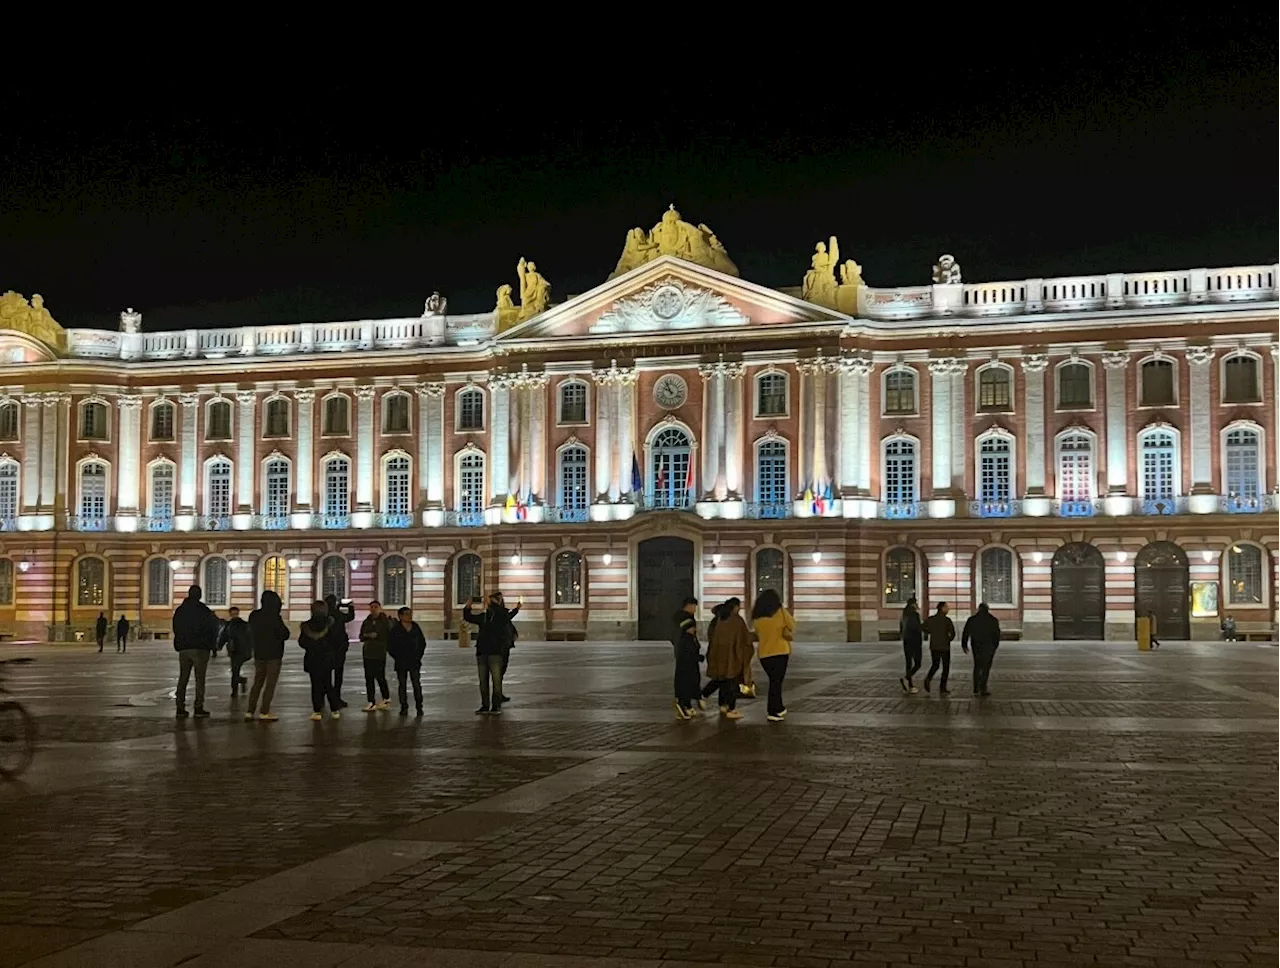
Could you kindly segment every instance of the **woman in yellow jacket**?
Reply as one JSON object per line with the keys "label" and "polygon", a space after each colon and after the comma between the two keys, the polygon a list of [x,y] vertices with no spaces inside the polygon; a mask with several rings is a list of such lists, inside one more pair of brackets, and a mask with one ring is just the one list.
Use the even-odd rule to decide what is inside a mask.
{"label": "woman in yellow jacket", "polygon": [[767,589],[757,598],[752,611],[752,620],[758,643],[758,656],[769,680],[767,715],[768,721],[781,722],[787,711],[783,702],[782,689],[794,637],[795,620],[782,605],[780,597],[775,590]]}

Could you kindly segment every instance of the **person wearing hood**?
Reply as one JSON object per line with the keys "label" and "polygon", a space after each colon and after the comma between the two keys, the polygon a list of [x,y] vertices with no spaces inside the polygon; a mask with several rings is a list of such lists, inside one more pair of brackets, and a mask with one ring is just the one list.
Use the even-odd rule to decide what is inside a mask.
{"label": "person wearing hood", "polygon": [[737,598],[731,598],[715,609],[716,618],[708,633],[707,675],[719,688],[719,706],[722,717],[739,720],[743,715],[736,708],[740,684],[754,654],[749,631],[741,615],[741,601]]}
{"label": "person wearing hood", "polygon": [[919,693],[914,683],[914,677],[922,665],[923,626],[916,598],[913,594],[908,600],[901,614],[899,630],[904,652],[905,664],[905,675],[899,680],[903,692],[909,694]]}
{"label": "person wearing hood", "polygon": [[242,666],[252,657],[252,643],[247,622],[240,618],[240,611],[238,607],[232,606],[229,610],[229,619],[223,626],[219,635],[219,645],[226,647],[231,666],[231,699],[235,699],[239,693],[245,693],[248,681],[241,673]]}
{"label": "person wearing hood", "polygon": [[984,602],[979,604],[977,613],[970,617],[964,624],[961,639],[962,650],[968,655],[971,644],[974,664],[973,673],[973,695],[978,696],[990,696],[987,686],[991,666],[1000,640],[1000,626],[997,618],[990,613],[988,605]]}
{"label": "person wearing hood", "polygon": [[283,659],[285,642],[289,639],[289,630],[282,618],[282,600],[274,590],[264,590],[260,598],[260,607],[249,614],[248,622],[254,662],[254,678],[248,697],[248,707],[244,715],[246,721],[253,720],[261,697],[261,712],[256,715],[259,721],[274,721],[278,719],[270,710]]}
{"label": "person wearing hood", "polygon": [[463,620],[477,627],[476,644],[476,658],[480,692],[482,702],[476,713],[500,715],[503,702],[503,675],[504,657],[509,653],[514,637],[514,631],[511,620],[520,609],[508,610],[502,602],[501,593],[493,593],[489,597],[486,609],[478,614],[473,611],[471,603],[465,606],[463,612]]}
{"label": "person wearing hood", "polygon": [[186,690],[193,669],[196,681],[194,715],[198,718],[209,717],[204,707],[206,673],[210,657],[216,647],[219,630],[217,617],[202,601],[202,589],[197,585],[191,585],[187,597],[174,612],[172,623],[174,649],[178,653],[180,664],[179,680],[176,692],[176,717],[187,718]]}
{"label": "person wearing hood", "polygon": [[338,695],[334,680],[336,652],[334,629],[335,622],[325,601],[312,602],[309,619],[300,625],[298,643],[305,653],[304,668],[310,679],[313,710],[312,721],[318,721],[323,717],[321,712],[327,699],[333,720],[340,718],[341,701]]}
{"label": "person wearing hood", "polygon": [[390,626],[387,642],[387,653],[393,659],[398,681],[398,696],[400,703],[400,716],[408,715],[407,692],[407,681],[412,680],[417,716],[421,717],[424,713],[420,671],[426,644],[421,628],[412,618],[412,611],[408,606],[398,609],[397,621]]}
{"label": "person wearing hood", "polygon": [[355,619],[354,605],[349,602],[341,602],[331,593],[324,598],[328,616],[332,621],[331,635],[332,639],[333,661],[332,673],[335,697],[337,697],[339,710],[348,704],[341,699],[341,695],[346,657],[349,646],[349,635],[346,626]]}

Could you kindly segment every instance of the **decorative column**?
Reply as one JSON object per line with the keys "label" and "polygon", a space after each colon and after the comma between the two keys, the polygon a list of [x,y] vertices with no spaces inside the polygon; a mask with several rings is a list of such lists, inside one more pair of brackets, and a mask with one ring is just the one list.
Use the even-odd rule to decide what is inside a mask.
{"label": "decorative column", "polygon": [[958,495],[962,501],[965,495],[967,467],[966,454],[966,444],[972,435],[970,431],[973,421],[972,413],[976,408],[967,408],[966,401],[969,381],[967,360],[953,359],[951,370],[951,394],[950,401],[952,420],[952,428],[950,437],[951,451],[951,487],[953,495]]}
{"label": "decorative column", "polygon": [[356,387],[355,394],[357,399],[356,486],[356,503],[352,521],[352,527],[367,527],[371,525],[374,508],[374,445],[375,441],[374,408],[375,387],[366,385]]}
{"label": "decorative column", "polygon": [[1128,495],[1127,449],[1128,442],[1127,417],[1126,376],[1130,355],[1127,351],[1110,351],[1103,354],[1103,365],[1106,372],[1106,440],[1107,488],[1106,509],[1109,514],[1127,514],[1132,512],[1132,502]]}
{"label": "decorative column", "polygon": [[21,500],[23,514],[34,514],[40,506],[41,456],[41,410],[43,406],[43,398],[41,394],[25,394],[20,398],[25,411],[22,491]]}
{"label": "decorative column", "polygon": [[[526,485],[528,501],[545,506],[547,491],[547,439],[548,425],[546,417],[546,396],[550,378],[545,374],[538,374],[529,378],[527,390],[531,412],[529,433],[526,438],[532,465],[531,476]],[[541,510],[537,519],[541,520]]]}
{"label": "decorative column", "polygon": [[617,390],[617,407],[616,414],[620,487],[621,498],[628,498],[633,492],[632,467],[634,462],[639,463],[636,447],[635,425],[636,421],[636,395],[637,371],[632,367],[618,370],[615,379]]}
{"label": "decorative column", "polygon": [[491,506],[501,507],[510,489],[510,378],[504,374],[494,374],[489,381],[492,407],[490,435],[489,480]]}
{"label": "decorative column", "polygon": [[745,366],[741,363],[725,363],[722,378],[725,399],[724,416],[725,423],[724,438],[724,458],[725,500],[741,502],[743,498],[743,458],[745,443],[743,439],[743,381]]}
{"label": "decorative column", "polygon": [[311,388],[300,388],[293,393],[297,409],[297,425],[295,463],[295,513],[311,514],[314,504],[314,470],[315,464],[313,418],[315,391]]}
{"label": "decorative column", "polygon": [[1045,496],[1045,421],[1044,374],[1048,364],[1047,356],[1041,352],[1025,355],[1021,361],[1025,385],[1025,431],[1023,444],[1026,464],[1025,476],[1026,488],[1023,503],[1023,513],[1030,516],[1044,516],[1050,512],[1050,502]]}
{"label": "decorative column", "polygon": [[239,408],[238,433],[238,454],[237,458],[238,482],[236,497],[236,515],[252,515],[253,509],[256,421],[256,404],[257,392],[253,390],[239,390],[236,395]]}
{"label": "decorative column", "polygon": [[802,360],[796,363],[799,385],[797,396],[796,432],[797,436],[794,458],[796,471],[796,478],[794,494],[794,513],[804,517],[811,513],[811,505],[806,505],[803,499],[803,492],[812,486],[810,475],[812,467],[813,441],[812,422],[813,377],[815,365],[812,361]]}
{"label": "decorative column", "polygon": [[612,472],[614,440],[613,425],[613,412],[617,400],[612,390],[616,380],[616,369],[594,371],[593,375],[596,387],[596,423],[594,444],[595,454],[595,504],[608,503],[613,476]]}
{"label": "decorative column", "polygon": [[819,358],[812,372],[813,390],[812,422],[813,430],[812,462],[809,475],[816,498],[822,493],[827,482],[826,439],[826,391],[827,375],[825,362]]}
{"label": "decorative column", "polygon": [[[46,396],[46,418],[51,403],[53,411],[53,421],[51,427],[47,421],[43,432],[45,440],[53,441],[55,457],[51,463],[54,469],[52,497],[52,507],[55,513],[55,527],[64,526],[67,512],[69,443],[68,436],[69,422],[68,418],[71,395],[67,393],[54,393]],[[45,469],[42,458],[42,471]],[[108,508],[108,514],[114,513]]]}
{"label": "decorative column", "polygon": [[[862,383],[857,369],[866,361],[846,356],[840,360],[839,391],[839,439],[838,494],[843,501],[857,495],[859,453],[861,438],[868,432],[862,421]],[[846,510],[846,516],[854,516],[851,507]]]}
{"label": "decorative column", "polygon": [[185,393],[179,397],[182,411],[182,431],[180,457],[178,507],[175,516],[192,516],[196,514],[196,505],[198,450],[197,446],[199,394]]}
{"label": "decorative column", "polygon": [[952,472],[952,375],[955,361],[951,359],[937,359],[929,362],[929,370],[932,376],[932,401],[931,406],[932,428],[931,453],[933,498],[929,503],[930,517],[949,517],[955,515],[955,503],[951,492]]}
{"label": "decorative column", "polygon": [[[1272,390],[1274,413],[1271,431],[1274,453],[1274,473],[1270,490],[1274,493],[1280,493],[1280,342],[1271,344],[1270,351],[1273,361],[1273,379]],[[1273,603],[1274,607],[1273,612],[1280,612],[1280,594]],[[1264,478],[1264,490],[1266,483]]]}
{"label": "decorative column", "polygon": [[[141,509],[139,486],[141,473],[140,426],[142,398],[137,394],[122,394],[117,397],[118,416],[117,480],[116,485],[117,505],[116,530],[129,531],[136,529],[136,519]],[[135,518],[131,523],[126,518]]]}
{"label": "decorative column", "polygon": [[[429,513],[443,510],[445,477],[444,452],[444,409],[443,404],[445,387],[443,383],[436,382],[419,385],[416,389],[419,401],[418,444],[418,460],[419,502]],[[440,522],[423,520],[426,524],[442,523],[442,514]]]}
{"label": "decorative column", "polygon": [[720,430],[723,413],[722,364],[707,363],[699,365],[699,373],[703,382],[703,395],[702,458],[701,479],[703,491],[701,501],[717,501],[716,489],[720,473],[721,441],[722,435]]}
{"label": "decorative column", "polygon": [[[874,417],[870,410],[869,378],[874,369],[872,361],[866,357],[853,357],[844,361],[841,394],[841,432],[845,432],[846,422],[852,425],[850,446],[851,454],[846,465],[842,440],[842,476],[847,471],[849,476],[842,481],[842,490],[849,487],[860,498],[871,498],[871,470]],[[846,404],[845,389],[849,389],[852,400]]]}
{"label": "decorative column", "polygon": [[44,408],[43,429],[39,439],[40,453],[40,505],[42,512],[53,513],[56,500],[58,461],[57,450],[58,446],[60,409],[58,393],[45,393],[42,398]]}
{"label": "decorative column", "polygon": [[1218,510],[1218,501],[1213,483],[1212,464],[1213,449],[1211,423],[1210,366],[1214,359],[1214,350],[1207,346],[1189,346],[1185,354],[1190,370],[1190,454],[1191,488],[1188,507],[1192,513],[1210,513]]}

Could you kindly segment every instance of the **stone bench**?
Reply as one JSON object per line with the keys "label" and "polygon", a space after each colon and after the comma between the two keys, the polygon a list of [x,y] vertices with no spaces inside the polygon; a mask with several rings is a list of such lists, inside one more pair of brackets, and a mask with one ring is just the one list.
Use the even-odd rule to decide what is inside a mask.
{"label": "stone bench", "polygon": [[1271,622],[1251,621],[1249,622],[1237,622],[1236,629],[1236,636],[1239,641],[1256,641],[1267,642],[1276,640],[1276,631]]}

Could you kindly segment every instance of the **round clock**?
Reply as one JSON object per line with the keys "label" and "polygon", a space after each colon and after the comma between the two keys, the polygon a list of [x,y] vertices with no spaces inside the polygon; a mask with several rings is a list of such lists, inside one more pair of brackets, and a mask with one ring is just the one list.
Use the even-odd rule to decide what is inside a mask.
{"label": "round clock", "polygon": [[687,398],[687,386],[685,382],[680,376],[673,374],[668,374],[661,377],[654,386],[654,399],[658,406],[664,409],[670,410],[678,408],[683,405]]}

